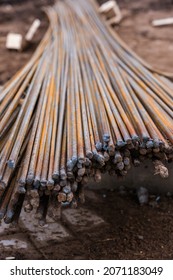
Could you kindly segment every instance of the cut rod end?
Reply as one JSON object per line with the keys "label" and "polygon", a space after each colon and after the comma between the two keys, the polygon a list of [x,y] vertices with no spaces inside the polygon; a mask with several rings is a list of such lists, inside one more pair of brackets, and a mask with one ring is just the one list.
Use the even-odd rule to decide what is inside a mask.
{"label": "cut rod end", "polygon": [[25,186],[26,184],[26,179],[20,178],[18,182],[20,186]]}
{"label": "cut rod end", "polygon": [[86,153],[86,157],[90,159],[92,159],[93,155],[94,154],[90,151],[87,151]]}
{"label": "cut rod end", "polygon": [[132,142],[132,139],[130,138],[126,138],[125,141],[129,146]]}
{"label": "cut rod end", "polygon": [[101,142],[97,142],[95,145],[95,146],[97,150],[97,151],[101,151],[103,147],[102,143]]}
{"label": "cut rod end", "polygon": [[140,139],[138,135],[133,135],[132,138],[132,142],[134,142],[135,143],[140,141]]}
{"label": "cut rod end", "polygon": [[26,190],[24,186],[20,185],[18,188],[18,192],[21,194],[25,194],[26,192]]}
{"label": "cut rod end", "polygon": [[8,210],[4,219],[4,222],[7,224],[11,223],[13,219],[14,215],[14,211],[11,209],[9,210]]}
{"label": "cut rod end", "polygon": [[58,181],[59,179],[59,171],[58,173],[57,171],[53,173],[52,178],[54,180]]}
{"label": "cut rod end", "polygon": [[42,187],[46,187],[47,185],[47,180],[45,179],[41,179],[41,183],[40,181]]}
{"label": "cut rod end", "polygon": [[77,159],[75,158],[71,159],[73,160],[68,160],[67,163],[67,169],[68,171],[72,171],[75,166],[77,162]]}
{"label": "cut rod end", "polygon": [[145,134],[142,138],[144,142],[145,143],[150,140],[150,137],[146,135]]}
{"label": "cut rod end", "polygon": [[154,139],[153,143],[154,147],[155,148],[159,148],[160,142],[159,144],[159,139]]}
{"label": "cut rod end", "polygon": [[103,142],[108,143],[110,140],[110,135],[107,133],[106,132],[103,136]]}
{"label": "cut rod end", "polygon": [[54,187],[54,180],[53,179],[49,179],[47,183],[47,188],[48,190],[52,190]]}
{"label": "cut rod end", "polygon": [[34,175],[32,174],[28,174],[26,181],[26,182],[28,185],[32,185],[34,180]]}
{"label": "cut rod end", "polygon": [[8,167],[11,169],[14,169],[15,167],[15,161],[10,159],[9,161],[8,159],[7,165],[8,163]]}
{"label": "cut rod end", "polygon": [[127,143],[121,140],[118,140],[116,144],[117,147],[120,148],[124,147],[126,144]]}
{"label": "cut rod end", "polygon": [[38,189],[40,185],[40,179],[39,178],[35,178],[34,181],[34,183],[33,184],[35,189]]}
{"label": "cut rod end", "polygon": [[110,156],[114,156],[115,154],[115,146],[114,145],[110,145],[108,148],[108,152]]}
{"label": "cut rod end", "polygon": [[79,156],[78,159],[78,163],[83,164],[85,163],[85,158],[83,156]]}
{"label": "cut rod end", "polygon": [[146,142],[146,148],[149,149],[149,148],[153,148],[153,140],[150,140]]}
{"label": "cut rod end", "polygon": [[60,169],[60,179],[62,180],[66,180],[67,178],[67,176],[65,168],[61,168],[63,169]]}

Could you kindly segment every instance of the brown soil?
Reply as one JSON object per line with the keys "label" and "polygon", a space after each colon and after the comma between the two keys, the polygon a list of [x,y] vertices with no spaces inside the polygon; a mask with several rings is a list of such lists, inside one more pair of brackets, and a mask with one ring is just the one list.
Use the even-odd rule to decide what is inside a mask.
{"label": "brown soil", "polygon": [[173,257],[172,245],[173,237],[173,222],[172,218],[173,204],[172,198],[169,199],[161,196],[161,203],[156,203],[155,201],[156,197],[151,196],[149,205],[140,206],[134,193],[128,192],[123,195],[116,191],[115,192],[109,191],[102,192],[105,197],[99,205],[90,202],[90,208],[95,210],[99,214],[108,222],[108,226],[101,229],[93,233],[88,234],[85,243],[88,253],[88,258],[97,259],[172,259]]}
{"label": "brown soil", "polygon": [[88,198],[85,203],[89,209],[96,213],[106,221],[106,224],[96,229],[78,233],[76,233],[76,240],[59,244],[58,245],[58,254],[52,254],[52,250],[48,249],[47,254],[48,258],[53,259],[98,259],[96,260],[106,259],[110,260],[115,259],[152,259],[173,259],[173,247],[172,243],[173,239],[173,200],[164,196],[159,196],[159,203],[156,202],[158,196],[150,195],[149,204],[144,206],[140,206],[137,199],[136,193],[132,191],[121,192],[117,190],[101,190],[99,191],[94,191],[99,199],[97,202]]}
{"label": "brown soil", "polygon": [[[75,242],[68,245],[65,243],[58,246],[59,254],[59,259],[80,258],[83,254],[90,259],[173,259],[173,203],[172,198],[161,197],[161,203],[155,203],[155,198],[153,198],[154,203],[146,206],[140,207],[133,193],[128,192],[123,196],[117,192],[99,190],[101,191],[97,191],[101,199],[97,204],[89,200],[86,202],[89,207],[94,210],[108,223],[107,227],[104,227],[96,231],[88,233],[82,233],[79,237],[79,242]],[[162,70],[173,72],[173,38],[173,31],[172,26],[159,28],[152,27],[151,22],[154,19],[162,18],[171,16],[173,11],[173,4],[171,0],[147,0],[143,1],[133,0],[119,0],[120,5],[124,18],[120,25],[114,28],[129,46],[139,54],[143,59]],[[0,11],[0,83],[1,85],[6,81],[29,59],[45,31],[48,24],[47,20],[44,14],[41,10],[42,6],[53,3],[53,0],[45,0],[15,1],[1,0]],[[16,52],[9,52],[5,47],[6,34],[11,31],[24,34],[28,29],[35,17],[40,18],[42,23],[31,47],[24,52],[20,53]],[[51,254],[50,258],[55,258]]]}

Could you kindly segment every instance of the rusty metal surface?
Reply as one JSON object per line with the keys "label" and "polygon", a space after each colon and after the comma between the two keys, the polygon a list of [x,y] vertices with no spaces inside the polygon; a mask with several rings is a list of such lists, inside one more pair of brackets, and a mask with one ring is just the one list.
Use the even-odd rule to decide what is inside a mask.
{"label": "rusty metal surface", "polygon": [[49,7],[46,11],[51,25],[30,61],[13,77],[4,86],[0,93],[0,217],[8,223],[18,219],[22,205],[27,212],[37,208],[37,217],[44,223],[47,210],[54,205],[67,204],[75,207],[78,201],[85,201],[82,189],[87,182],[89,177],[93,177],[96,182],[101,182],[102,173],[107,173],[112,176],[122,177],[126,175],[132,164],[139,165],[146,157],[153,161],[155,169],[160,170],[158,162],[163,161],[171,162],[173,158],[173,93],[169,82],[135,55],[110,28],[98,14],[98,7],[94,1],[74,0],[67,0],[62,2],[58,1],[53,7]]}

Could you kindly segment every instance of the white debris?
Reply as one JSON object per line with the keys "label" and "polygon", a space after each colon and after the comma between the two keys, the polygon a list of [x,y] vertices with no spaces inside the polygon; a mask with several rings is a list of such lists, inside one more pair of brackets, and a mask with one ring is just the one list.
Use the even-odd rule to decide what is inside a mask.
{"label": "white debris", "polygon": [[120,9],[116,1],[115,0],[111,0],[109,1],[108,1],[103,4],[99,7],[99,12],[105,14],[107,16],[107,20],[110,25],[115,24],[119,24],[119,23],[122,19],[122,14]]}
{"label": "white debris", "polygon": [[21,34],[13,33],[8,33],[6,40],[6,47],[7,49],[20,50],[22,49],[22,36]]}
{"label": "white debris", "polygon": [[173,24],[173,17],[168,18],[155,20],[152,21],[152,25],[156,27],[162,26],[169,25]]}
{"label": "white debris", "polygon": [[8,256],[10,257],[6,257],[5,260],[14,260],[15,258],[16,257]]}
{"label": "white debris", "polygon": [[10,239],[12,240],[5,239],[7,240],[2,240],[0,241],[0,245],[3,245],[5,247],[12,247],[16,249],[26,249],[27,247],[27,243],[24,241],[16,239]]}
{"label": "white debris", "polygon": [[35,34],[41,23],[42,22],[38,19],[35,19],[30,28],[25,36],[25,40],[29,42],[30,41],[31,41]]}
{"label": "white debris", "polygon": [[6,48],[8,49],[21,51],[23,49],[31,42],[35,34],[41,23],[39,19],[35,19],[28,31],[26,35],[24,37],[20,34],[16,33],[11,33],[13,32],[8,33],[6,40]]}
{"label": "white debris", "polygon": [[108,12],[109,10],[114,8],[115,2],[116,1],[108,1],[106,2],[99,7],[99,10],[102,14],[104,12]]}
{"label": "white debris", "polygon": [[141,235],[137,235],[137,236],[139,240],[143,240],[145,238]]}

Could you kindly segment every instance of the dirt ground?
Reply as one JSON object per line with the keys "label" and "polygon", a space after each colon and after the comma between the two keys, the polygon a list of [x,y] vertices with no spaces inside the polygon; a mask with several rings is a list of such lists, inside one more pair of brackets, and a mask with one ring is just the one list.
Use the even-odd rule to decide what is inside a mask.
{"label": "dirt ground", "polygon": [[[135,192],[129,191],[121,192],[118,190],[98,190],[92,192],[97,194],[101,198],[97,201],[87,198],[86,203],[87,207],[95,212],[106,221],[106,226],[104,226],[92,231],[84,231],[77,236],[82,247],[85,257],[89,259],[173,259],[173,203],[172,196],[168,197],[161,195],[157,203],[158,194],[150,197],[150,204],[142,207],[138,203]],[[115,29],[124,41],[145,60],[154,66],[162,70],[173,72],[173,30],[172,26],[159,28],[152,27],[151,20],[172,16],[173,12],[173,1],[169,0],[146,0],[142,1],[136,0],[118,0],[123,14],[123,19],[120,25],[115,27]],[[47,27],[48,23],[46,18],[41,10],[42,7],[53,2],[52,0],[42,0],[14,1],[0,0],[0,85],[7,81],[31,56]],[[6,34],[11,31],[24,34],[28,29],[35,17],[41,18],[41,27],[35,38],[31,47],[24,52],[20,53],[7,51],[5,47]],[[75,259],[76,252],[82,250],[79,244],[76,240],[75,242],[58,244],[59,255],[55,257],[61,259]],[[0,252],[0,258],[3,259],[3,252]],[[55,258],[51,253],[49,258]],[[80,252],[77,257],[80,259]],[[30,254],[30,258],[35,257]],[[18,258],[23,258],[23,256],[18,256]]]}

